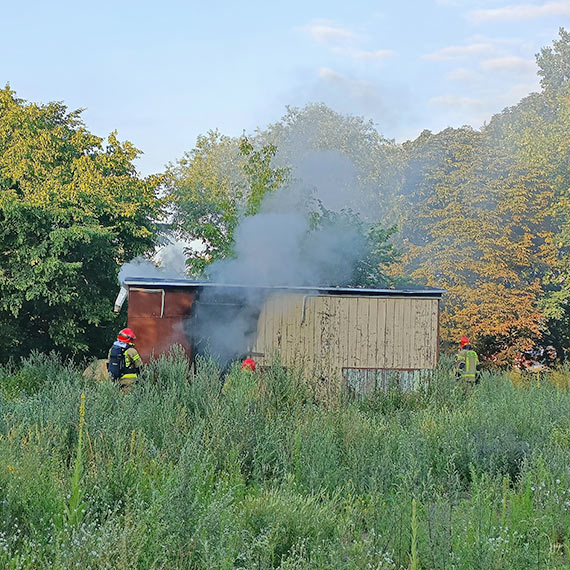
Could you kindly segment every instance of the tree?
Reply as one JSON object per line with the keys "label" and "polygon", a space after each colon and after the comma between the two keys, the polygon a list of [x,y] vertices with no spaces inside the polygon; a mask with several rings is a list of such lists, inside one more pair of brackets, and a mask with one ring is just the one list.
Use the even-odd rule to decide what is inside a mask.
{"label": "tree", "polygon": [[549,199],[542,207],[551,242],[548,269],[542,276],[542,285],[545,294],[538,304],[548,320],[545,329],[550,341],[562,348],[570,344],[570,333],[566,325],[570,315],[570,222],[570,130],[570,34],[561,28],[559,32],[560,39],[553,42],[553,48],[543,48],[537,56],[543,91],[526,98],[515,107],[501,114],[501,126],[506,134],[502,140],[512,148],[512,155],[517,167],[533,173],[536,189],[540,189],[543,195],[548,188]]}
{"label": "tree", "polygon": [[104,148],[102,139],[88,132],[80,118],[80,111],[69,112],[61,102],[54,102],[44,105],[24,102],[7,86],[0,93],[0,335],[3,349],[0,360],[23,355],[34,349],[45,351],[56,349],[67,355],[81,355],[90,350],[100,354],[108,340],[108,329],[113,323],[113,302],[117,288],[117,275],[122,264],[152,248],[157,230],[156,223],[161,213],[161,203],[155,198],[162,179],[158,176],[140,179],[132,162],[140,152],[129,143],[120,143],[113,132]]}
{"label": "tree", "polygon": [[559,32],[560,40],[553,40],[553,47],[548,47],[542,48],[540,53],[535,56],[539,67],[538,75],[541,76],[541,85],[544,90],[558,90],[567,85],[570,80],[570,33],[563,28],[559,28]]}
{"label": "tree", "polygon": [[[325,105],[313,103],[302,108],[288,107],[285,115],[277,122],[258,132],[255,138],[260,145],[273,144],[277,149],[275,165],[290,168],[292,178],[320,187],[319,197],[327,208],[339,210],[343,208],[357,212],[365,219],[372,222],[380,221],[386,226],[391,226],[398,222],[397,207],[402,174],[402,151],[400,146],[382,136],[376,129],[373,122],[357,116],[339,114]],[[339,188],[338,179],[347,177],[347,183]],[[331,197],[336,198],[331,205]]]}
{"label": "tree", "polygon": [[[398,259],[400,254],[389,241],[396,231],[396,226],[385,230],[379,222],[373,223],[364,221],[360,215],[349,209],[338,212],[326,209],[317,199],[312,215],[312,219],[303,243],[304,263],[314,268],[314,274],[323,276],[326,283],[347,287],[389,287],[399,282],[398,278],[390,274],[390,268]],[[323,248],[315,245],[324,241],[328,244],[323,256]]]}
{"label": "tree", "polygon": [[178,235],[188,241],[198,241],[199,245],[189,248],[187,261],[191,275],[202,275],[206,267],[215,260],[233,256],[234,232],[241,218],[257,213],[265,195],[279,187],[287,179],[288,169],[272,167],[272,161],[277,148],[270,144],[257,148],[251,139],[244,136],[238,139],[224,136],[215,130],[198,137],[196,147],[168,170],[170,193],[174,207],[174,222]]}
{"label": "tree", "polygon": [[527,347],[545,331],[545,315],[538,305],[543,293],[543,278],[554,261],[553,232],[549,211],[553,198],[551,188],[532,170],[517,163],[513,154],[506,152],[496,129],[479,132],[468,128],[446,130],[436,135],[425,133],[407,147],[410,154],[410,181],[405,181],[404,188],[411,185],[408,221],[402,227],[408,244],[404,267],[413,278],[447,289],[442,317],[443,337],[452,341],[467,333],[485,341],[500,360],[515,349]]}

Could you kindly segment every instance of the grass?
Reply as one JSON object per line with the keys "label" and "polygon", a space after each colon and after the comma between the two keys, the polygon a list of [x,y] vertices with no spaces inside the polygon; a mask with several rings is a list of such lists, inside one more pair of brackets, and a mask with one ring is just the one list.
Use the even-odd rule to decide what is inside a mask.
{"label": "grass", "polygon": [[253,374],[232,368],[223,389],[219,372],[211,362],[201,360],[193,370],[179,353],[151,362],[133,393],[123,396],[113,384],[87,381],[73,365],[60,362],[56,355],[36,355],[0,369],[0,568],[176,569],[203,568],[357,569],[361,568],[570,569],[570,376],[565,369],[539,379],[487,373],[470,393],[455,382],[445,362],[419,393],[408,394],[393,390],[364,398],[320,402],[311,386],[279,367]]}

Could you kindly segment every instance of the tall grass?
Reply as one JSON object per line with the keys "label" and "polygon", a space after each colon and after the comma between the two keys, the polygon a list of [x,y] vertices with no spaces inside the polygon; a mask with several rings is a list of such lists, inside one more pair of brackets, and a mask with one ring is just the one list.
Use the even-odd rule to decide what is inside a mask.
{"label": "tall grass", "polygon": [[[112,383],[87,381],[72,365],[41,354],[0,370],[0,567],[11,568],[332,568],[570,568],[570,397],[566,371],[535,381],[488,373],[470,393],[455,382],[445,362],[419,393],[407,394],[394,389],[362,399],[322,403],[311,385],[276,364],[271,370],[253,374],[233,367],[222,384],[221,373],[211,361],[201,360],[192,368],[179,352],[149,363],[133,393],[124,396]],[[78,416],[77,404],[83,393],[85,404]],[[68,516],[62,519],[62,505],[68,505]]]}

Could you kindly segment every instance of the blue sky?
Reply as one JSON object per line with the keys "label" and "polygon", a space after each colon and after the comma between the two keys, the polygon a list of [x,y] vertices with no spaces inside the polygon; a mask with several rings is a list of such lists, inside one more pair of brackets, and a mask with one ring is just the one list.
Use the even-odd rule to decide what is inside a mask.
{"label": "blue sky", "polygon": [[423,129],[437,130],[469,124],[478,128],[495,113],[539,88],[534,54],[558,37],[558,27],[570,28],[570,0],[534,1],[498,0],[338,1],[289,0],[282,3],[255,1],[102,1],[87,3],[64,1],[22,1],[18,3],[2,1],[2,32],[0,36],[0,83],[9,83],[20,98],[35,102],[62,101],[71,109],[84,108],[83,119],[90,130],[103,138],[116,129],[121,140],[129,140],[145,153],[136,163],[142,175],[160,171],[194,147],[197,136],[213,128],[233,137],[277,121],[285,112],[285,105],[302,106],[310,102],[323,102],[339,112],[371,118],[384,136],[401,141],[416,137]]}

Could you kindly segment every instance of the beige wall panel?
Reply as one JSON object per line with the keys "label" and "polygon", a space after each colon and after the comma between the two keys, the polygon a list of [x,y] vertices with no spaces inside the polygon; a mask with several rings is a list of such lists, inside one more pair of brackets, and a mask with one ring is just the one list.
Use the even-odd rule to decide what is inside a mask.
{"label": "beige wall panel", "polygon": [[394,327],[395,305],[395,299],[389,298],[386,299],[385,330],[384,346],[385,362],[384,368],[393,368],[395,361],[394,353],[395,349],[394,338]]}
{"label": "beige wall panel", "polygon": [[425,326],[427,333],[425,333],[424,346],[425,360],[430,363],[431,367],[435,367],[437,365],[439,336],[439,300],[430,300],[425,311],[426,315],[425,322]]}
{"label": "beige wall panel", "polygon": [[330,358],[331,362],[331,366],[342,368],[343,364],[343,354],[341,350],[341,338],[343,327],[341,319],[341,299],[339,298],[331,297],[329,301],[330,309],[330,334],[331,354]]}
{"label": "beige wall panel", "polygon": [[403,316],[403,307],[399,299],[392,299],[393,309],[393,316],[391,332],[392,342],[392,354],[393,356],[391,368],[400,368],[402,365],[402,358],[401,358],[403,349],[402,342],[402,336],[400,332]]}
{"label": "beige wall panel", "polygon": [[330,370],[330,355],[329,344],[330,346],[328,335],[330,334],[329,330],[329,322],[330,318],[329,311],[329,297],[324,297],[319,299],[317,310],[317,319],[315,329],[315,342],[318,348],[317,365],[323,370]]}
{"label": "beige wall panel", "polygon": [[413,342],[414,338],[413,333],[413,325],[415,313],[415,307],[412,299],[408,297],[408,298],[402,300],[403,309],[404,311],[403,324],[398,331],[397,334],[402,337],[402,368],[414,368],[413,364],[415,348]]}
{"label": "beige wall panel", "polygon": [[418,368],[426,362],[431,362],[431,356],[433,351],[431,345],[433,337],[433,325],[431,322],[431,300],[418,300],[415,304],[416,312],[413,327],[414,351],[412,361],[414,368]]}
{"label": "beige wall panel", "polygon": [[338,314],[339,318],[339,327],[340,331],[339,342],[339,360],[341,367],[345,367],[349,365],[349,338],[350,334],[349,331],[350,327],[349,314],[349,307],[345,299],[339,297],[339,310]]}
{"label": "beige wall panel", "polygon": [[387,366],[386,351],[386,324],[387,300],[383,298],[378,298],[377,301],[378,306],[377,317],[377,323],[378,339],[377,343],[378,357],[378,367],[383,368]]}
{"label": "beige wall panel", "polygon": [[[279,313],[280,325],[282,333],[281,354],[282,359],[287,362],[291,362],[294,358],[294,352],[295,346],[293,345],[295,336],[294,327],[297,315],[295,315],[295,299],[286,297],[280,298],[280,302],[283,309]],[[298,319],[300,325],[300,315]]]}
{"label": "beige wall panel", "polygon": [[305,318],[301,332],[302,342],[304,342],[304,354],[305,358],[304,363],[304,369],[308,372],[312,374],[314,362],[314,339],[315,307],[314,298],[308,296],[305,300]]}
{"label": "beige wall panel", "polygon": [[360,333],[360,338],[357,347],[357,353],[362,367],[368,367],[369,363],[375,360],[369,357],[370,351],[370,308],[372,299],[368,298],[359,298],[357,304],[357,329]]}
{"label": "beige wall panel", "polygon": [[[308,372],[338,370],[344,367],[352,368],[417,369],[435,367],[437,358],[438,324],[438,299],[368,297],[339,297],[331,296],[315,297],[293,294],[277,294],[267,301],[260,315],[258,326],[258,337],[253,350],[266,355],[262,359],[264,364],[269,364],[276,349],[279,350],[284,366],[300,365]],[[305,304],[303,317],[303,298]]]}
{"label": "beige wall panel", "polygon": [[368,320],[367,354],[367,364],[371,362],[375,363],[379,362],[379,345],[378,316],[378,298],[371,298],[368,304],[369,309]]}
{"label": "beige wall panel", "polygon": [[348,337],[347,354],[348,366],[360,366],[359,361],[356,355],[358,331],[356,330],[357,312],[357,300],[353,299],[342,299],[342,303],[346,307],[347,317],[345,325],[347,329]]}

